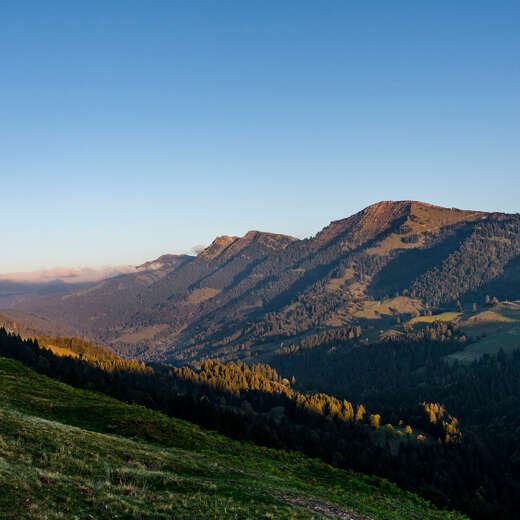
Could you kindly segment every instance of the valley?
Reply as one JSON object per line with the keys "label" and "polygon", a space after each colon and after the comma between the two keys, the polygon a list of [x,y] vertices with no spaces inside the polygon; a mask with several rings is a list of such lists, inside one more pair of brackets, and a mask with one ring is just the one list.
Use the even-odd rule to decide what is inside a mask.
{"label": "valley", "polygon": [[520,2],[469,2],[155,1],[5,1],[0,6],[1,101],[0,158],[1,201],[0,298],[0,520],[518,520],[520,516],[520,112]]}
{"label": "valley", "polygon": [[[123,274],[64,293],[29,295],[0,311],[0,355],[24,363],[1,362],[19,375],[4,378],[4,385],[32,378],[51,392],[46,408],[23,386],[16,390],[24,398],[3,408],[4,438],[10,428],[29,431],[28,438],[37,437],[53,453],[62,441],[76,454],[95,441],[102,447],[116,442],[121,456],[113,459],[111,469],[85,461],[78,493],[71,487],[67,456],[55,458],[52,481],[59,482],[74,509],[99,507],[102,515],[142,515],[145,496],[160,496],[154,519],[175,510],[180,517],[212,518],[212,511],[227,511],[227,517],[252,518],[253,510],[269,518],[458,518],[467,513],[472,519],[513,518],[517,504],[520,388],[520,216],[460,210],[411,201],[386,201],[331,224],[311,238],[301,240],[285,235],[252,231],[241,237],[223,235],[196,255],[164,255]],[[349,495],[347,473],[352,480],[386,478],[402,501],[415,493],[440,509],[430,514],[428,502],[401,506],[390,498],[372,506],[369,498],[379,494],[371,488]],[[25,486],[27,497],[12,518],[26,507],[36,519],[43,499],[61,507],[56,496],[36,483],[44,469],[32,463],[7,468],[10,473],[29,472],[34,480]],[[302,466],[268,469],[263,456],[294,460],[320,460],[320,477],[309,477]],[[156,461],[159,452],[171,466],[127,467],[123,461],[128,449]],[[101,423],[97,414],[108,405],[102,396],[93,409],[91,390],[110,397],[121,415]],[[226,469],[228,453],[247,449],[248,466],[236,471]],[[207,439],[196,447],[184,446],[184,427]],[[266,477],[262,488],[252,491],[251,481],[259,471]],[[70,407],[61,407],[59,392],[69,392]],[[31,447],[19,445],[29,462],[36,460]],[[176,471],[178,457],[189,462],[185,473]],[[98,483],[104,471],[121,481]],[[147,414],[146,425],[128,414]],[[202,478],[201,467],[208,464],[213,469]],[[214,446],[206,457],[205,441]],[[178,432],[164,436],[166,426]]]}

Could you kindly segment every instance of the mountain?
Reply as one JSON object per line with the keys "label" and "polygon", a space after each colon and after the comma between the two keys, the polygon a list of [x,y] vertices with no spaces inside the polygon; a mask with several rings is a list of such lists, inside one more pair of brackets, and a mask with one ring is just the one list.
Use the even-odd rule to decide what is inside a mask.
{"label": "mountain", "polygon": [[20,281],[5,279],[0,279],[0,308],[8,308],[23,305],[29,305],[38,300],[46,297],[50,295],[62,295],[90,287],[95,284],[91,282],[71,283],[66,283],[61,280],[57,280],[40,282]]}
{"label": "mountain", "polygon": [[385,201],[370,206],[355,215],[331,223],[313,237],[303,240],[283,235],[252,231],[241,237],[221,236],[197,256],[173,260],[167,256],[145,265],[148,269],[106,280],[83,291],[46,297],[35,304],[19,306],[37,315],[73,327],[82,335],[112,347],[121,354],[151,359],[187,361],[210,357],[227,359],[269,355],[285,342],[319,331],[360,329],[371,340],[375,330],[386,329],[398,318],[406,321],[419,314],[455,310],[470,304],[483,302],[486,296],[516,299],[520,288],[520,216],[445,208],[415,201]]}
{"label": "mountain", "polygon": [[165,254],[154,260],[146,262],[136,267],[136,271],[162,270],[166,270],[173,269],[181,265],[192,258],[190,255],[183,255]]}
{"label": "mountain", "polygon": [[164,255],[159,258],[137,267],[128,265],[108,266],[97,268],[82,267],[78,268],[59,267],[37,271],[0,274],[0,308],[9,308],[23,306],[30,306],[49,295],[62,296],[72,292],[85,290],[104,280],[125,274],[160,269],[166,266],[172,267],[192,257],[185,255]]}
{"label": "mountain", "polygon": [[[43,336],[49,334],[65,335],[74,333],[72,329],[65,325],[45,319],[23,311],[15,309],[9,309],[9,316],[0,314],[0,326],[13,333],[18,334],[23,337],[28,337]],[[30,326],[26,325],[30,322]]]}

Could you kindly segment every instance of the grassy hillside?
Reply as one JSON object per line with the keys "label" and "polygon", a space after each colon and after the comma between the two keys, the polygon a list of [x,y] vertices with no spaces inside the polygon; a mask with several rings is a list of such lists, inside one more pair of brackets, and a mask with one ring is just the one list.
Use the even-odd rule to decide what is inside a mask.
{"label": "grassy hillside", "polygon": [[426,325],[438,322],[446,322],[455,325],[460,334],[472,339],[466,344],[461,344],[461,349],[446,356],[446,360],[467,363],[480,359],[485,354],[493,355],[502,350],[508,354],[520,348],[520,301],[504,301],[503,302],[475,305],[472,309],[470,305],[459,312],[441,312],[437,314],[425,315],[413,318],[401,325],[397,326],[393,323],[389,326],[399,329],[411,328],[417,331]]}
{"label": "grassy hillside", "polygon": [[68,335],[75,331],[68,327],[17,309],[9,309],[5,311],[8,314],[0,313],[0,326],[13,333],[19,334],[23,337],[29,337],[45,335],[51,333],[55,334]]}
{"label": "grassy hillside", "polygon": [[0,508],[2,519],[107,518],[212,518],[267,518],[422,519],[464,519],[464,515],[438,511],[417,496],[403,491],[385,480],[335,469],[325,464],[298,454],[271,450],[233,441],[185,422],[169,418],[140,406],[127,405],[99,394],[75,389],[35,373],[15,361],[0,358]]}
{"label": "grassy hillside", "polygon": [[500,302],[483,310],[479,309],[471,313],[466,312],[460,323],[460,328],[466,334],[476,339],[462,350],[449,355],[447,360],[457,360],[465,363],[477,360],[486,354],[495,354],[501,350],[508,353],[520,348],[520,302]]}
{"label": "grassy hillside", "polygon": [[117,355],[107,349],[95,345],[89,341],[74,337],[66,337],[37,335],[36,337],[40,346],[44,347],[52,351],[55,355],[62,356],[67,356],[91,360],[106,361],[115,361],[120,359]]}

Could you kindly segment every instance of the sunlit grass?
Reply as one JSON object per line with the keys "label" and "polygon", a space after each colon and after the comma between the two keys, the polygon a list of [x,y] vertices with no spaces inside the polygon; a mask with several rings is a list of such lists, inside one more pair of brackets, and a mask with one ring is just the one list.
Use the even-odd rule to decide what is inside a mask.
{"label": "sunlit grass", "polygon": [[459,312],[444,312],[442,313],[429,316],[419,316],[414,318],[409,321],[410,324],[423,323],[433,323],[439,321],[453,321],[457,319],[463,315]]}

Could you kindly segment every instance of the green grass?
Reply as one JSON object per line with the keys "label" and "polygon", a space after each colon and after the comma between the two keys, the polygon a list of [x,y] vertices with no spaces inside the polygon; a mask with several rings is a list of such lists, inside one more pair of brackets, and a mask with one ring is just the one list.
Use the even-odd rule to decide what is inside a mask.
{"label": "green grass", "polygon": [[478,360],[483,354],[496,354],[501,348],[507,353],[520,348],[520,305],[516,302],[502,302],[484,310],[467,316],[465,320],[460,321],[461,330],[470,337],[479,338],[476,342],[469,344],[465,349],[445,357],[449,361],[457,360],[466,363]]}
{"label": "green grass", "polygon": [[517,321],[517,319],[513,318],[507,316],[502,313],[491,311],[486,311],[481,313],[474,316],[475,320],[480,318],[483,322],[484,321],[503,323],[512,323]]}
{"label": "green grass", "polygon": [[439,314],[428,316],[419,316],[410,320],[409,322],[410,324],[425,323],[433,323],[439,321],[454,321],[460,317],[463,314],[459,312],[444,312]]}
{"label": "green grass", "polygon": [[483,338],[474,343],[469,344],[465,349],[446,356],[447,361],[452,361],[457,360],[461,362],[468,363],[478,359],[485,354],[495,354],[502,349],[506,354],[520,348],[520,326],[508,326],[496,331],[490,335]]}
{"label": "green grass", "polygon": [[365,301],[361,303],[361,308],[355,311],[353,315],[358,318],[367,319],[378,319],[384,316],[391,316],[410,313],[421,309],[422,307],[420,300],[407,297],[408,296],[399,296],[382,300]]}
{"label": "green grass", "polygon": [[36,519],[264,519],[348,518],[347,512],[358,513],[351,518],[386,519],[457,520],[465,518],[462,514],[439,511],[422,499],[382,479],[336,469],[300,454],[272,450],[230,440],[222,436],[136,405],[128,405],[100,394],[73,388],[32,372],[17,362],[0,358],[0,516],[1,520]]}

